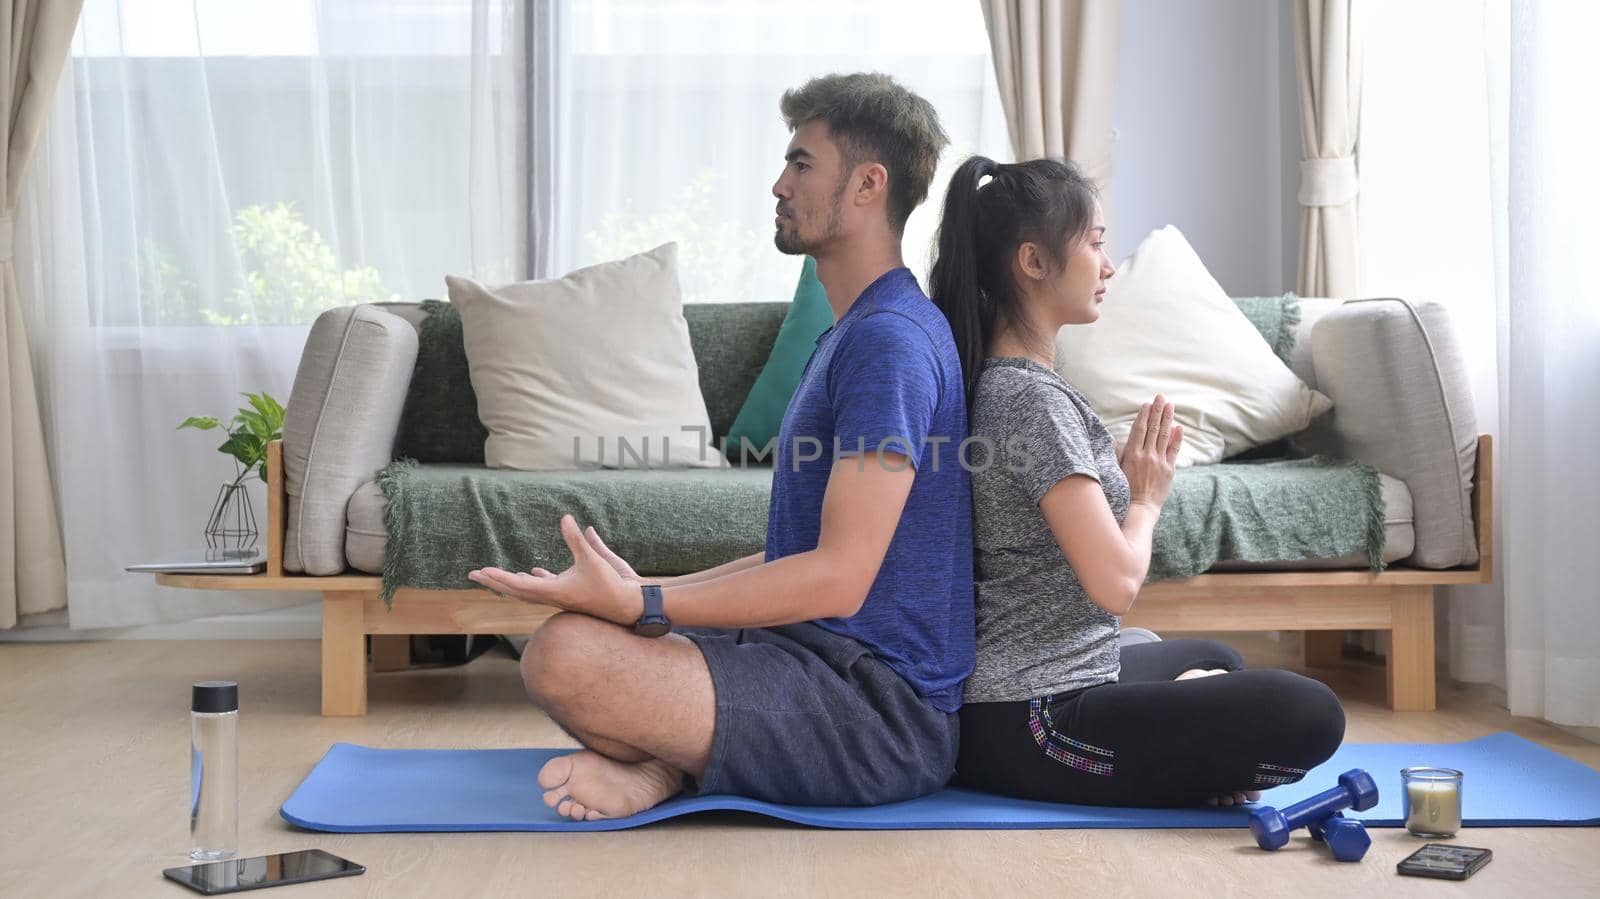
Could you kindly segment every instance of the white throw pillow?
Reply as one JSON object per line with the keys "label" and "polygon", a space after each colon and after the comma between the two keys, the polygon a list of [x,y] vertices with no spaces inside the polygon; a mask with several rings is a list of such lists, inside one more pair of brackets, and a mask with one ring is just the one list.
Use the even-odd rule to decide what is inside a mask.
{"label": "white throw pillow", "polygon": [[676,244],[670,243],[645,253],[581,269],[558,280],[524,282],[491,288],[458,276],[446,277],[450,300],[460,313],[471,382],[477,395],[479,416],[489,432],[484,451],[489,468],[548,470],[599,467],[620,468],[719,467],[724,458],[712,448],[709,416],[700,388],[676,271]]}
{"label": "white throw pillow", "polygon": [[1062,327],[1056,338],[1056,371],[1089,399],[1120,448],[1125,444],[1140,405],[1160,393],[1176,405],[1175,422],[1183,425],[1184,441],[1176,465],[1208,464],[1304,430],[1312,419],[1332,408],[1331,400],[1304,384],[1276,355],[1208,271],[1179,230],[1171,225],[1151,233],[1110,279],[1098,322]]}

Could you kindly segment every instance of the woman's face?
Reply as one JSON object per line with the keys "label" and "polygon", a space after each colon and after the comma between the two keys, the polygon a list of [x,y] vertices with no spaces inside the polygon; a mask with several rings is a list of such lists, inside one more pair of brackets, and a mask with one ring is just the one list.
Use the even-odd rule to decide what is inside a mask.
{"label": "woman's face", "polygon": [[1106,228],[1100,203],[1096,200],[1089,230],[1068,244],[1065,265],[1052,277],[1054,282],[1046,293],[1053,298],[1053,310],[1062,324],[1082,324],[1096,321],[1099,316],[1099,306],[1105,293],[1106,281],[1114,275],[1116,270],[1106,250]]}

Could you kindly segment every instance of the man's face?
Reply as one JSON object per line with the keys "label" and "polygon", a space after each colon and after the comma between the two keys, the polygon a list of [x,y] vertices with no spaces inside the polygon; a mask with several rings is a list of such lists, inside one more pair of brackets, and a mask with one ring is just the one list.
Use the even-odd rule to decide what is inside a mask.
{"label": "man's face", "polygon": [[841,237],[843,232],[843,199],[850,173],[843,170],[844,161],[824,122],[813,121],[804,124],[795,132],[787,148],[785,169],[773,186],[772,193],[777,198],[775,243],[780,252],[792,255],[808,254],[817,256]]}

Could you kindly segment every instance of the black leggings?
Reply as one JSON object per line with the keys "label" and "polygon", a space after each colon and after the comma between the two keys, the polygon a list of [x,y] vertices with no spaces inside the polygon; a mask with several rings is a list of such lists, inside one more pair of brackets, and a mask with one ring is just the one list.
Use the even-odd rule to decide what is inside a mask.
{"label": "black leggings", "polygon": [[[961,710],[961,744],[957,770],[960,785],[1027,799],[1106,806],[1177,807],[1204,803],[1206,799],[1235,791],[1259,790],[1300,780],[1306,771],[1327,760],[1342,742],[1346,718],[1335,694],[1320,682],[1284,670],[1246,670],[1234,649],[1212,640],[1176,640],[1128,646],[1122,650],[1120,681],[1030,700],[966,704]],[[1189,668],[1228,670],[1227,674],[1180,681],[1172,679]]]}

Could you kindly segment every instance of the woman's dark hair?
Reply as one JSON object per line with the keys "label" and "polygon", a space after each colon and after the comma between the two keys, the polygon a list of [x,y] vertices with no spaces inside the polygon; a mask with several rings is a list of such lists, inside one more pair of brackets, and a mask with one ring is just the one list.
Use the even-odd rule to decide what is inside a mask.
{"label": "woman's dark hair", "polygon": [[1006,326],[1031,337],[1029,324],[1021,308],[1021,295],[1012,277],[1011,260],[1022,242],[1035,242],[1051,265],[1063,263],[1066,248],[1091,228],[1097,189],[1070,161],[1040,159],[1005,165],[979,155],[964,161],[950,180],[936,243],[936,258],[930,274],[930,296],[949,321],[961,361],[969,408],[988,346],[999,327]]}

